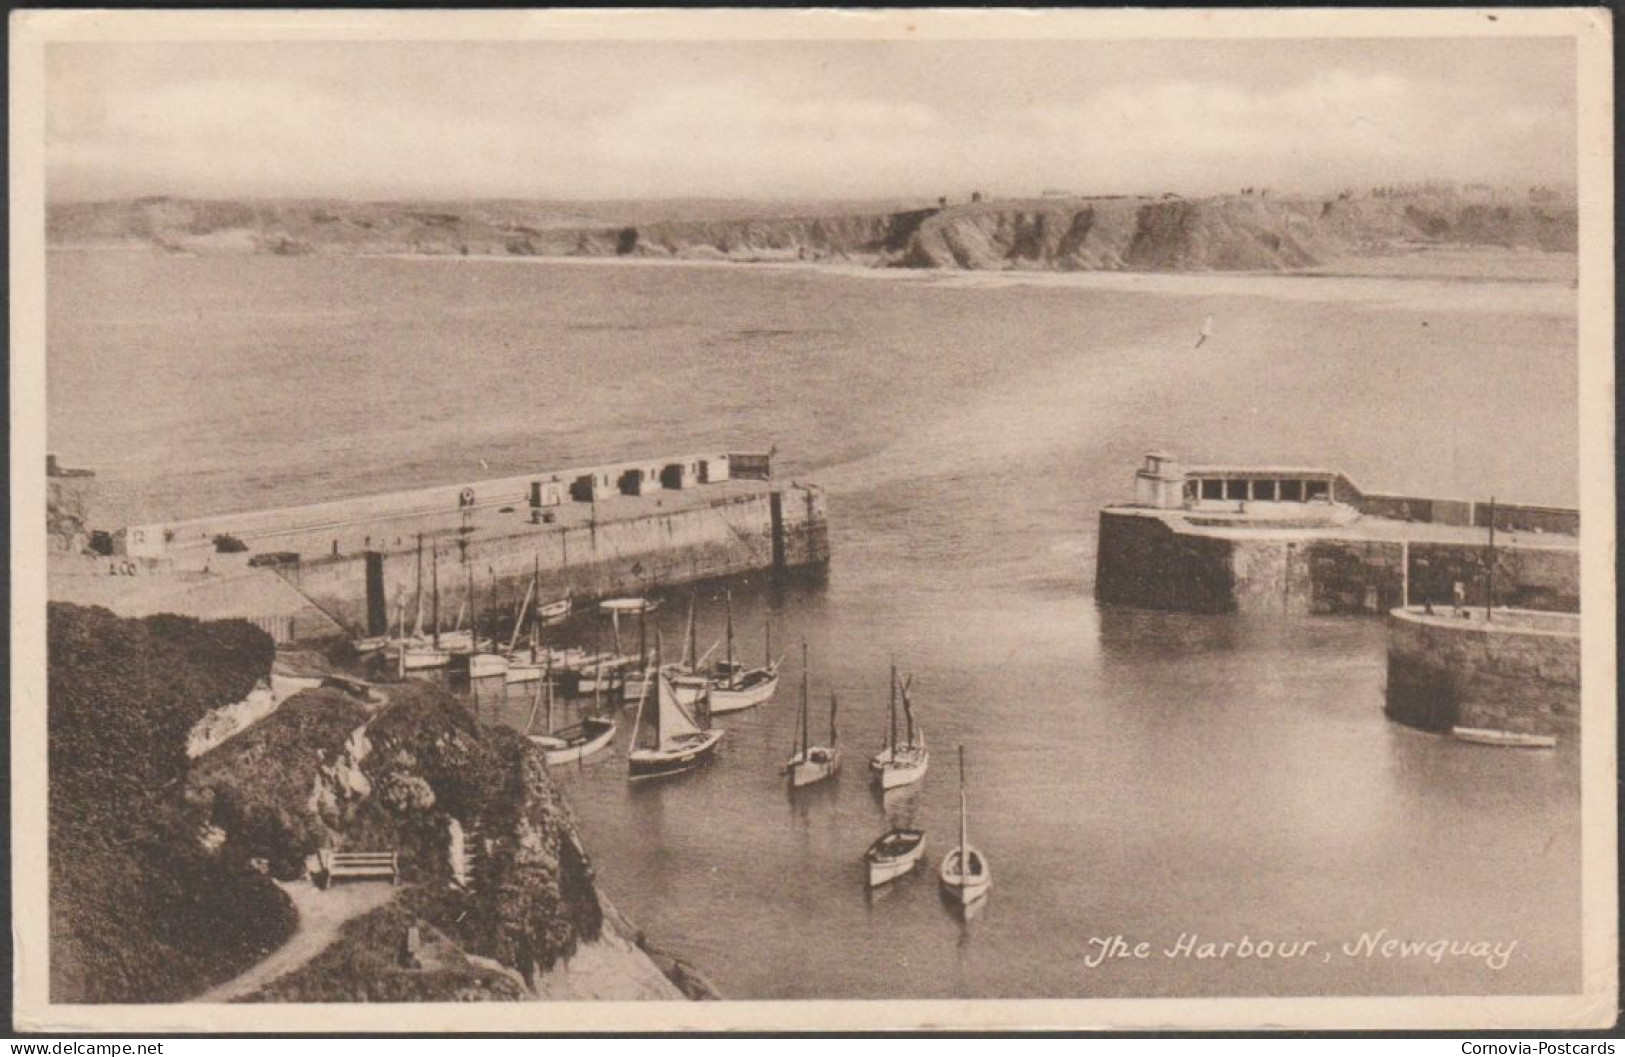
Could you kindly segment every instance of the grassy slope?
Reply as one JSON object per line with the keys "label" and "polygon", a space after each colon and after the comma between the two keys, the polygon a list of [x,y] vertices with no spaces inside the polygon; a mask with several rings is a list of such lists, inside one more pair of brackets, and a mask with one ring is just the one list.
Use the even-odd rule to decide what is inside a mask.
{"label": "grassy slope", "polygon": [[243,622],[201,623],[176,616],[123,621],[104,610],[54,604],[48,608],[49,826],[51,997],[56,1002],[135,1002],[177,1000],[235,973],[281,943],[293,927],[291,906],[276,885],[241,859],[208,853],[197,839],[200,820],[182,798],[186,731],[205,711],[237,699],[270,669],[270,638]]}

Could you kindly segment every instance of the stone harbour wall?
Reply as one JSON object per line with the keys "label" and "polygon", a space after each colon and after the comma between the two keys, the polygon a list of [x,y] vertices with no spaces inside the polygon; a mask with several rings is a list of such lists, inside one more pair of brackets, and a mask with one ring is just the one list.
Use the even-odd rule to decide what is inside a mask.
{"label": "stone harbour wall", "polygon": [[[1468,605],[1483,606],[1486,592],[1483,565],[1490,552],[1483,544],[1414,542],[1409,545],[1389,539],[1332,538],[1274,530],[1251,536],[1182,531],[1161,517],[1128,510],[1101,511],[1095,595],[1103,603],[1204,613],[1236,612],[1299,615],[1340,614],[1380,615],[1404,603],[1407,560],[1409,565],[1409,602],[1449,604],[1455,582],[1464,583]],[[1575,548],[1498,545],[1495,550],[1494,588],[1496,605],[1559,612],[1579,611],[1579,560]]]}
{"label": "stone harbour wall", "polygon": [[1446,614],[1429,617],[1414,609],[1393,611],[1388,618],[1386,712],[1396,720],[1428,730],[1445,731],[1457,726],[1553,736],[1578,733],[1580,702],[1580,652],[1579,617],[1496,609],[1493,621],[1485,622],[1481,611],[1466,619]]}
{"label": "stone harbour wall", "polygon": [[[438,538],[440,612],[446,626],[451,627],[459,607],[469,600],[469,580],[472,573],[474,604],[483,612],[515,606],[539,565],[541,598],[546,602],[569,595],[579,600],[642,594],[661,588],[754,571],[807,569],[824,566],[830,557],[824,495],[817,489],[790,486],[718,499],[711,503],[588,523],[518,527],[498,533],[448,534]],[[353,632],[360,633],[368,626],[366,555],[350,554],[301,562],[283,573],[306,597]],[[395,620],[397,600],[405,603],[409,625],[414,617],[419,558],[414,546],[381,554],[383,584],[390,622]],[[425,622],[429,620],[432,561],[427,551],[421,559]]]}

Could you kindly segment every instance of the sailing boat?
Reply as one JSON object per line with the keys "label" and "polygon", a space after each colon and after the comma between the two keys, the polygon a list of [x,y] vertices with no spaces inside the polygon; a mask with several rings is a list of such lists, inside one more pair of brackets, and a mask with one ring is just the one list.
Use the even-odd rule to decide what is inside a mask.
{"label": "sailing boat", "polygon": [[731,592],[727,596],[726,651],[725,659],[712,675],[710,686],[710,710],[713,715],[743,710],[771,700],[778,686],[778,662],[771,657],[770,624],[767,631],[768,653],[763,667],[746,670],[735,660]]}
{"label": "sailing boat", "polygon": [[[432,604],[430,637],[426,643],[422,638],[420,631],[413,641],[403,646],[401,657],[401,670],[419,670],[447,667],[451,653],[442,644],[439,629],[438,550],[437,545],[432,551]],[[421,607],[419,613],[419,629],[421,629]]]}
{"label": "sailing boat", "polygon": [[[506,654],[508,661],[506,682],[512,684],[532,681],[542,678],[544,669],[550,666],[551,654],[545,657],[539,655],[540,639],[540,629],[544,624],[540,607],[532,611],[530,607],[531,600],[536,597],[539,584],[539,554],[535,559],[532,578],[515,621],[514,629],[507,646]],[[528,650],[517,650],[520,632],[524,625],[527,612],[532,613],[532,626]]]}
{"label": "sailing boat", "polygon": [[[912,675],[899,687],[895,664],[891,670],[888,737],[884,748],[871,759],[871,773],[883,791],[911,784],[922,779],[930,763],[923,732],[915,722],[907,690],[912,682]],[[906,741],[899,742],[897,725],[899,696],[906,719]]]}
{"label": "sailing boat", "polygon": [[943,893],[963,907],[968,907],[986,896],[992,884],[991,869],[984,856],[968,842],[968,815],[965,786],[964,752],[962,744],[959,748],[960,766],[960,829],[958,845],[944,857],[940,871],[940,882]]}
{"label": "sailing boat", "polygon": [[[695,598],[691,595],[685,639],[685,654],[679,663],[666,665],[664,670],[671,683],[680,703],[687,707],[703,707],[710,689],[710,678],[697,673],[704,660],[695,656],[697,649],[695,638]],[[639,610],[639,655],[634,659],[636,667],[623,678],[623,698],[630,703],[645,696],[653,685],[654,670],[649,664],[644,646],[646,613],[652,611],[651,606]]]}
{"label": "sailing boat", "polygon": [[[529,740],[543,750],[545,762],[550,766],[564,763],[581,761],[605,748],[613,739],[617,731],[617,724],[612,720],[595,716],[586,716],[576,725],[555,731],[553,727],[554,692],[550,666],[537,690],[538,698],[545,692],[547,704],[547,733],[543,735],[526,734]],[[533,702],[532,719],[536,710]]]}
{"label": "sailing boat", "polygon": [[806,643],[803,641],[802,689],[798,719],[798,739],[796,748],[785,768],[792,788],[799,788],[825,780],[839,772],[841,758],[835,726],[837,701],[832,693],[830,705],[830,737],[828,746],[813,746],[810,741],[809,724],[809,681]]}
{"label": "sailing boat", "polygon": [[655,685],[655,705],[652,711],[653,743],[651,747],[637,748],[642,729],[647,699],[640,700],[628,755],[629,779],[636,780],[670,776],[689,771],[709,758],[725,732],[721,730],[702,729],[679,701],[669,679],[660,664],[660,642],[657,634]]}
{"label": "sailing boat", "polygon": [[491,677],[505,677],[508,666],[507,656],[496,652],[494,644],[480,635],[480,613],[475,583],[474,567],[469,555],[465,551],[464,562],[467,578],[467,593],[470,616],[470,626],[468,632],[468,645],[454,644],[449,647],[454,654],[466,654],[469,675],[471,679]]}

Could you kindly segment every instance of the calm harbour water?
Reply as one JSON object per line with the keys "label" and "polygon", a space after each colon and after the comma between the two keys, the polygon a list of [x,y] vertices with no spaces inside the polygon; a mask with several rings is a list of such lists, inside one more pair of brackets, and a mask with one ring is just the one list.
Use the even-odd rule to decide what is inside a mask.
{"label": "calm harbour water", "polygon": [[[677,781],[629,788],[618,751],[558,772],[607,892],[657,942],[700,966],[731,997],[1006,997],[1560,992],[1578,986],[1578,767],[1573,751],[1519,754],[1460,745],[1385,722],[1381,623],[1362,619],[1257,620],[1102,610],[1091,599],[1097,509],[1127,496],[1142,452],[1165,447],[1193,460],[1334,464],[1372,488],[1572,504],[1576,493],[1575,314],[1568,285],[1231,277],[1160,284],[862,277],[794,269],[430,260],[196,259],[76,252],[52,255],[49,276],[50,443],[67,464],[94,466],[104,491],[99,524],[285,503],[667,451],[778,446],[780,476],[805,476],[827,487],[833,557],[826,582],[775,587],[750,578],[733,585],[742,650],[756,657],[771,612],[776,649],[793,654],[777,700],[718,722],[730,732],[712,767]],[[847,768],[836,784],[789,797],[777,772],[792,742],[800,638],[810,645],[814,702],[838,692]],[[881,802],[863,772],[884,726],[887,662],[907,669],[935,753],[927,781]],[[970,753],[972,836],[992,862],[996,884],[984,913],[967,926],[937,896],[933,873],[956,822],[953,745]],[[930,869],[866,896],[857,856],[889,822],[924,825]],[[1391,960],[1344,955],[1339,946],[1379,930],[1404,939],[1518,941],[1504,969],[1470,958]],[[1293,960],[1167,958],[1183,933],[1215,940],[1317,940],[1316,957]],[[1087,966],[1093,936],[1150,941],[1155,956]],[[722,633],[715,592],[700,599],[701,649]],[[669,643],[682,631],[681,596],[659,618]],[[523,725],[529,704],[514,699],[501,718]],[[1191,349],[1206,315],[1216,337]]]}

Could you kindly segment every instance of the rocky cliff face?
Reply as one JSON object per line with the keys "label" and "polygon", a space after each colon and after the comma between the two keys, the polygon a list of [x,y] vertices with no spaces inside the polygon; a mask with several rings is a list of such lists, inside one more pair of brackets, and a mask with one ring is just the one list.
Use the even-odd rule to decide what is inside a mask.
{"label": "rocky cliff face", "polygon": [[629,209],[626,223],[597,223],[518,203],[475,203],[429,207],[401,203],[215,202],[163,199],[55,205],[48,214],[48,239],[56,247],[136,246],[177,253],[368,254],[642,257],[752,261],[829,261],[918,268],[1189,271],[1284,270],[1311,266],[1339,256],[1388,252],[1421,244],[1467,244],[1575,252],[1578,216],[1573,205],[1548,201],[1481,201],[1440,193],[1407,197],[1270,198],[1253,194],[1190,200],[1176,197],[1046,198],[891,211],[660,220]]}

